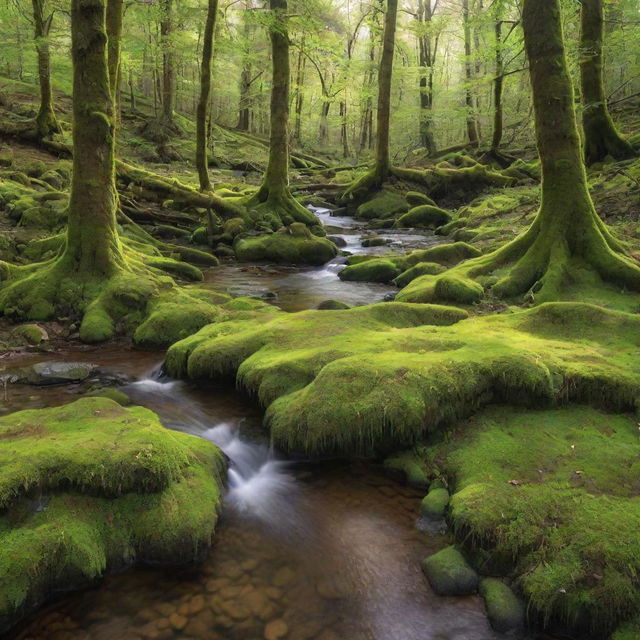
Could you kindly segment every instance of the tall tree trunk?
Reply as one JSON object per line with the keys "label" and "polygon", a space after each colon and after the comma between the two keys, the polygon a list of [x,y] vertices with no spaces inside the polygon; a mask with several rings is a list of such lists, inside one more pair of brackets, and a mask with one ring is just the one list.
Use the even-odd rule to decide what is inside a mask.
{"label": "tall tree trunk", "polygon": [[430,156],[436,152],[436,147],[432,129],[433,89],[434,60],[435,54],[431,35],[425,32],[425,27],[430,24],[432,19],[431,0],[419,0],[417,16],[420,31],[418,37],[420,76],[419,84],[420,92],[420,106],[419,129],[421,145],[426,148]]}
{"label": "tall tree trunk", "polygon": [[502,45],[502,21],[498,18],[495,22],[495,76],[493,90],[494,88],[494,117],[492,143],[492,150],[496,151],[499,147],[501,143],[503,134],[503,111],[502,100],[504,76],[504,65]]}
{"label": "tall tree trunk", "polygon": [[319,134],[319,144],[323,145],[326,143],[328,136],[328,115],[330,110],[331,104],[329,96],[328,96],[323,93],[322,100],[320,117]]}
{"label": "tall tree trunk", "polygon": [[[240,82],[238,116],[238,121],[237,128],[241,131],[249,131],[250,127],[250,110],[251,106],[250,97],[250,93],[252,82],[252,66],[250,52],[246,49],[243,55],[243,63],[241,73]],[[245,2],[245,10],[243,14],[243,48],[248,49],[252,30],[251,25],[245,14],[249,9],[249,2]]]}
{"label": "tall tree trunk", "polygon": [[174,61],[172,37],[173,33],[173,0],[164,0],[163,13],[160,26],[162,49],[162,116],[165,123],[169,125],[173,126],[174,122],[175,100],[175,76]]}
{"label": "tall tree trunk", "polygon": [[618,132],[609,113],[604,89],[603,70],[603,47],[604,31],[603,4],[602,0],[582,0],[581,23],[581,74],[583,109],[584,146],[586,163],[590,164],[604,160],[608,155],[619,160],[634,155],[634,149]]}
{"label": "tall tree trunk", "polygon": [[301,142],[301,120],[304,97],[303,91],[305,71],[306,62],[306,58],[303,54],[304,44],[304,38],[302,39],[297,61],[296,78],[295,114],[294,134],[293,138],[299,143]]}
{"label": "tall tree trunk", "polygon": [[463,20],[464,42],[464,51],[465,59],[464,63],[465,73],[465,94],[466,116],[466,126],[468,139],[472,146],[478,146],[479,142],[479,137],[475,112],[475,108],[472,85],[473,74],[471,56],[472,52],[471,41],[471,32],[469,10],[469,0],[463,0]]}
{"label": "tall tree trunk", "polygon": [[397,17],[397,0],[387,0],[387,6],[384,26],[382,54],[379,68],[378,85],[377,128],[376,137],[375,180],[376,184],[381,184],[388,177],[390,166],[390,156],[389,145],[390,123],[391,93],[392,84],[393,62],[395,47],[395,37]]}
{"label": "tall tree trunk", "polygon": [[341,130],[341,140],[343,155],[344,158],[349,158],[351,154],[350,150],[349,139],[348,127],[347,112],[347,103],[346,99],[340,102]]}
{"label": "tall tree trunk", "polygon": [[218,0],[209,0],[207,16],[204,33],[200,85],[200,95],[197,107],[196,118],[196,164],[198,172],[201,192],[213,190],[209,175],[208,166],[208,141],[206,123],[207,125],[207,108],[209,101],[211,85],[211,64],[218,6]]}
{"label": "tall tree trunk", "polygon": [[74,71],[73,80],[73,169],[68,218],[67,241],[62,263],[85,276],[108,277],[125,264],[116,225],[117,193],[115,181],[114,142],[115,127],[113,97],[107,60],[106,0],[72,0],[72,55]]}
{"label": "tall tree trunk", "polygon": [[50,52],[48,38],[51,26],[52,15],[45,19],[44,13],[46,0],[32,0],[33,11],[35,44],[37,52],[38,71],[40,90],[40,104],[38,113],[36,117],[36,132],[38,137],[43,138],[60,131],[53,108],[53,98],[50,68]]}

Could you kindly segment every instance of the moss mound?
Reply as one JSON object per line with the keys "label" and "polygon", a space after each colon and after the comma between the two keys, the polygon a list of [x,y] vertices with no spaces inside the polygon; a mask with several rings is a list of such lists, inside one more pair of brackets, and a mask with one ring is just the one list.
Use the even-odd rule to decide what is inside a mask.
{"label": "moss mound", "polygon": [[406,194],[406,200],[410,207],[416,207],[422,205],[427,205],[436,206],[436,204],[430,197],[425,194],[421,192],[411,191]]}
{"label": "moss mound", "polygon": [[444,517],[450,499],[449,492],[444,488],[438,487],[430,490],[429,492],[422,501],[420,507],[420,512],[423,517],[435,519]]}
{"label": "moss mound", "polygon": [[451,221],[451,214],[445,210],[432,205],[424,204],[415,207],[399,217],[395,222],[394,227],[399,228],[416,228],[433,229],[446,224]]}
{"label": "moss mound", "polygon": [[525,621],[525,609],[523,604],[509,587],[500,580],[493,578],[486,578],[480,581],[480,594],[484,600],[488,618],[491,624],[492,628],[499,632],[504,633],[522,628]]}
{"label": "moss mound", "polygon": [[384,460],[384,468],[399,481],[402,481],[413,487],[426,490],[429,486],[429,473],[423,457],[416,450],[407,450],[388,457]]}
{"label": "moss mound", "polygon": [[635,615],[640,603],[640,588],[636,577],[640,570],[640,544],[636,535],[640,522],[640,507],[638,475],[640,449],[637,420],[633,416],[609,414],[583,405],[526,412],[508,407],[492,407],[460,425],[448,442],[429,452],[455,481],[455,492],[451,499],[450,518],[457,533],[485,549],[492,557],[509,559],[510,570],[530,604],[530,608],[545,620],[553,618],[585,633],[607,635],[625,620]]}
{"label": "moss mound", "polygon": [[640,345],[640,317],[578,303],[551,303],[529,310],[499,316],[466,318],[463,311],[449,307],[386,303],[340,311],[310,311],[294,314],[276,313],[267,323],[260,319],[225,322],[203,328],[199,333],[171,347],[166,362],[169,372],[178,377],[206,378],[235,377],[265,405],[273,439],[282,448],[313,453],[359,453],[411,445],[421,436],[488,403],[502,400],[531,406],[574,400],[624,410],[635,406],[640,373],[634,354]]}
{"label": "moss mound", "polygon": [[444,271],[445,267],[435,262],[420,262],[415,265],[405,270],[393,280],[393,284],[402,289],[415,279],[423,275],[436,275]]}
{"label": "moss mound", "polygon": [[234,245],[234,250],[239,261],[249,261],[254,262],[267,261],[285,264],[302,264],[319,266],[325,264],[337,255],[337,247],[327,239],[313,235],[303,223],[294,223],[274,233],[252,238],[242,238],[237,240]]}
{"label": "moss mound", "polygon": [[455,596],[470,595],[476,592],[478,588],[478,575],[469,565],[461,553],[454,546],[450,546],[426,558],[422,563],[422,568],[433,589],[438,595],[447,596]]}
{"label": "moss mound", "polygon": [[350,281],[387,283],[390,282],[400,274],[400,268],[396,266],[392,260],[388,259],[375,259],[348,266],[337,274],[341,280]]}
{"label": "moss mound", "polygon": [[385,190],[378,193],[376,196],[359,206],[356,211],[356,217],[364,220],[383,219],[394,218],[397,214],[407,212],[409,208],[406,200],[399,194],[395,192]]}
{"label": "moss mound", "polygon": [[220,503],[223,456],[215,446],[204,440],[164,429],[154,413],[139,407],[127,409],[107,398],[84,398],[71,404],[52,409],[19,412],[0,418],[0,435],[3,441],[0,481],[3,512],[0,519],[0,628],[6,628],[18,616],[58,591],[84,586],[108,570],[121,569],[137,561],[152,563],[182,563],[198,559],[210,544]]}

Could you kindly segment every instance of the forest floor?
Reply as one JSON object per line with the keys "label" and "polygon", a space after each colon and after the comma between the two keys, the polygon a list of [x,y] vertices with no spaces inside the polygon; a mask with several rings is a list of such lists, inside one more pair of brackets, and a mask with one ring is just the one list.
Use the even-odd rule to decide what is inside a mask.
{"label": "forest floor", "polygon": [[[640,297],[583,270],[558,301],[537,306],[531,297],[505,301],[491,298],[448,306],[391,302],[354,308],[286,313],[261,301],[233,301],[225,291],[199,298],[201,316],[184,330],[171,325],[172,306],[165,300],[135,332],[140,344],[169,347],[165,367],[175,377],[232,379],[261,400],[273,441],[285,452],[384,459],[388,469],[428,492],[423,505],[423,517],[439,522],[446,518],[453,547],[425,561],[424,570],[436,592],[451,595],[480,590],[495,628],[522,624],[522,606],[513,593],[526,600],[530,622],[587,636],[628,640],[639,637],[640,573],[640,489],[637,403],[640,396]],[[349,256],[342,279],[406,285],[506,243],[530,226],[539,205],[539,174],[533,149],[527,149],[510,168],[482,167],[466,152],[451,153],[429,164],[416,157],[411,163],[445,181],[431,191],[400,176],[391,178],[384,191],[358,206],[338,200],[341,193],[362,171],[335,158],[299,154],[292,169],[292,190],[304,204],[346,209],[371,229],[371,244],[380,230],[416,226],[433,230],[443,243],[431,249]],[[252,261],[286,261],[289,249],[269,246],[281,240],[278,233],[263,235],[228,215],[212,240],[203,208],[183,188],[197,186],[193,164],[193,122],[177,119],[185,134],[162,145],[144,136],[151,108],[141,100],[136,111],[124,110],[119,136],[118,157],[145,170],[146,182],[119,178],[123,205],[122,234],[132,245],[141,243],[140,229],[158,242],[156,257],[173,256],[200,266],[173,275],[198,280],[198,269],[209,266],[193,248],[231,265],[245,254]],[[59,250],[70,183],[70,160],[5,134],[0,140],[0,260],[23,265],[52,257]],[[588,176],[596,210],[636,260],[640,259],[640,159],[591,167]],[[211,173],[217,194],[233,204],[258,186],[267,161],[266,141],[214,125]],[[49,347],[79,339],[77,320],[57,318],[16,328],[5,319],[0,326],[0,342],[7,356],[41,348],[46,334]],[[6,128],[34,115],[35,87],[1,79],[0,122]],[[201,451],[165,475],[165,491],[188,468],[197,475]],[[59,94],[56,107],[65,130],[58,142],[69,144],[70,98]],[[637,104],[620,115],[629,128],[637,130]],[[292,246],[320,241],[290,232]],[[155,190],[147,178],[167,180]],[[22,557],[18,573],[33,559]],[[175,161],[162,162],[168,152]]]}

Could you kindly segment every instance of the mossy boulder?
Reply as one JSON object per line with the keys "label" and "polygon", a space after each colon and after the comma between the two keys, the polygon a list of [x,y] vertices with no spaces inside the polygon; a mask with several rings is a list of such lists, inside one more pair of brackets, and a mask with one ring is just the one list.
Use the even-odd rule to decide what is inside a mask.
{"label": "mossy boulder", "polygon": [[415,207],[399,217],[395,222],[394,227],[399,228],[410,228],[433,229],[441,226],[451,221],[451,214],[445,210],[435,206],[424,204]]}
{"label": "mossy boulder", "polygon": [[420,511],[421,516],[431,519],[439,519],[444,517],[450,498],[449,493],[446,488],[433,488],[429,492],[421,502]]}
{"label": "mossy boulder", "polygon": [[351,308],[348,304],[334,299],[330,299],[322,302],[318,305],[317,310],[343,310]]}
{"label": "mossy boulder", "polygon": [[0,454],[0,566],[0,629],[6,629],[20,616],[55,594],[84,587],[108,571],[121,570],[135,562],[177,564],[199,560],[210,546],[221,499],[224,455],[208,441],[165,429],[153,413],[141,407],[126,409],[106,398],[85,398],[68,405],[51,409],[23,411],[0,418],[0,434],[4,443]]}
{"label": "mossy boulder", "polygon": [[11,337],[12,341],[17,342],[21,344],[25,344],[37,346],[44,342],[48,341],[49,337],[47,331],[42,327],[36,324],[25,324],[14,328],[11,333]]}
{"label": "mossy boulder", "polygon": [[385,238],[378,236],[372,236],[366,238],[362,240],[362,246],[366,248],[373,247],[383,246],[387,244],[387,240]]}
{"label": "mossy boulder", "polygon": [[420,262],[404,271],[393,280],[394,285],[400,288],[404,287],[417,278],[424,275],[436,275],[442,273],[446,268],[442,265],[435,262]]}
{"label": "mossy boulder", "polygon": [[127,394],[119,389],[112,387],[104,388],[93,391],[88,394],[91,397],[107,398],[115,402],[124,407],[130,406],[132,404],[131,400]]}
{"label": "mossy boulder", "polygon": [[371,199],[359,206],[356,211],[356,218],[367,220],[380,219],[387,219],[395,217],[398,214],[406,212],[409,208],[405,199],[399,194],[395,192],[384,190]]}
{"label": "mossy boulder", "polygon": [[480,581],[479,591],[484,601],[488,618],[493,629],[501,633],[515,631],[525,626],[525,608],[523,603],[516,595],[510,587],[500,580],[493,578],[485,578]]}
{"label": "mossy boulder", "polygon": [[341,280],[350,281],[387,283],[390,282],[400,274],[400,270],[391,260],[385,259],[376,259],[348,266],[341,270],[338,275]]}
{"label": "mossy boulder", "polygon": [[333,259],[338,253],[337,247],[327,239],[313,235],[303,223],[294,223],[274,233],[256,237],[238,239],[233,246],[239,262],[260,262],[265,261],[283,264],[299,264],[320,266]]}
{"label": "mossy boulder", "polygon": [[424,559],[422,563],[422,569],[434,591],[440,596],[461,596],[475,594],[478,589],[479,579],[477,574],[467,562],[459,550],[454,546],[450,546]]}
{"label": "mossy boulder", "polygon": [[232,238],[234,238],[247,230],[245,221],[239,217],[237,218],[232,218],[226,221],[223,226],[223,233],[228,235]]}
{"label": "mossy boulder", "polygon": [[469,259],[482,255],[481,251],[475,247],[464,242],[457,242],[453,243],[437,245],[423,250],[415,250],[407,255],[411,264],[415,264],[418,262],[435,262],[446,266],[450,266],[458,264],[463,261]]}
{"label": "mossy boulder", "polygon": [[411,191],[406,194],[406,201],[410,207],[415,207],[423,205],[427,205],[436,206],[436,204],[430,197],[425,194],[421,192]]}
{"label": "mossy boulder", "polygon": [[429,485],[429,474],[424,461],[417,451],[409,450],[408,451],[400,452],[388,457],[384,460],[384,469],[398,480],[418,489],[426,489]]}

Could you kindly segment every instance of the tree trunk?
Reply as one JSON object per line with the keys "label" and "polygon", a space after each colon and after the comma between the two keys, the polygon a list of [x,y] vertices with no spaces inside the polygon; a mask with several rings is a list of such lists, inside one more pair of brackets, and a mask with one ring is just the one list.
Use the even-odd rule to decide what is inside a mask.
{"label": "tree trunk", "polygon": [[419,129],[421,145],[427,149],[429,155],[435,154],[436,146],[432,130],[433,88],[433,68],[435,55],[431,35],[424,32],[425,26],[430,24],[432,19],[431,0],[419,0],[417,16],[420,30],[418,39],[420,75],[419,85],[420,89],[420,106]]}
{"label": "tree trunk", "polygon": [[36,117],[36,132],[39,138],[46,138],[52,134],[60,131],[53,108],[53,98],[50,69],[50,54],[48,37],[51,25],[52,16],[45,18],[44,11],[46,0],[32,0],[33,10],[35,44],[37,52],[38,71],[40,90],[40,104],[38,113]]}
{"label": "tree trunk", "polygon": [[495,23],[495,69],[494,92],[494,117],[492,143],[492,150],[496,151],[499,147],[501,143],[503,134],[503,111],[502,100],[504,76],[504,64],[502,46],[502,21],[498,18]]}
{"label": "tree trunk", "polygon": [[173,44],[171,41],[173,30],[173,0],[164,0],[163,13],[160,27],[161,29],[162,53],[163,58],[162,65],[162,116],[165,123],[172,126],[174,122],[175,98],[175,75],[173,55]]}
{"label": "tree trunk", "polygon": [[390,115],[393,62],[395,47],[395,37],[397,17],[397,0],[387,0],[387,8],[385,18],[383,38],[383,46],[379,69],[378,86],[377,136],[376,143],[375,182],[380,185],[387,178],[390,167],[389,137],[390,129]]}
{"label": "tree trunk", "polygon": [[471,31],[469,17],[469,0],[463,0],[463,16],[464,48],[465,60],[464,64],[465,72],[465,94],[466,116],[466,124],[467,134],[469,141],[472,146],[478,146],[479,142],[479,137],[475,113],[475,107],[471,82],[472,84],[473,75],[471,59]]}
{"label": "tree trunk", "polygon": [[68,218],[67,242],[62,264],[86,276],[91,274],[107,278],[125,264],[116,224],[117,198],[114,157],[114,107],[107,60],[107,44],[105,0],[72,0],[72,55],[74,71],[73,80],[73,169]]}
{"label": "tree trunk", "polygon": [[341,139],[343,155],[344,158],[347,158],[351,156],[350,150],[348,129],[347,110],[347,100],[340,101],[341,130]]}
{"label": "tree trunk", "polygon": [[583,110],[584,147],[586,163],[590,164],[604,160],[608,155],[618,160],[635,155],[633,148],[618,132],[609,113],[604,89],[603,70],[603,45],[604,33],[603,4],[602,0],[582,0],[581,23],[581,75]]}
{"label": "tree trunk", "polygon": [[330,98],[326,95],[323,94],[322,99],[320,118],[319,133],[319,144],[322,145],[326,143],[328,136],[328,117],[331,105]]}
{"label": "tree trunk", "polygon": [[304,42],[304,38],[303,38],[298,56],[297,64],[296,77],[295,115],[294,138],[299,144],[301,141],[301,120],[304,96],[303,93],[304,77],[305,73],[306,59],[303,54]]}
{"label": "tree trunk", "polygon": [[[237,127],[240,131],[249,131],[250,127],[250,93],[252,81],[252,69],[251,58],[248,49],[252,30],[249,21],[244,14],[243,33],[244,40],[243,45],[245,49],[243,57],[243,64],[241,72],[239,92],[238,122]],[[249,8],[249,3],[245,3],[245,15]]]}
{"label": "tree trunk", "polygon": [[207,125],[207,108],[210,96],[211,82],[211,64],[218,6],[218,0],[209,0],[207,16],[204,33],[200,85],[200,94],[196,114],[196,164],[198,172],[201,191],[212,191],[208,168],[208,156],[207,151],[208,145],[206,123]]}

